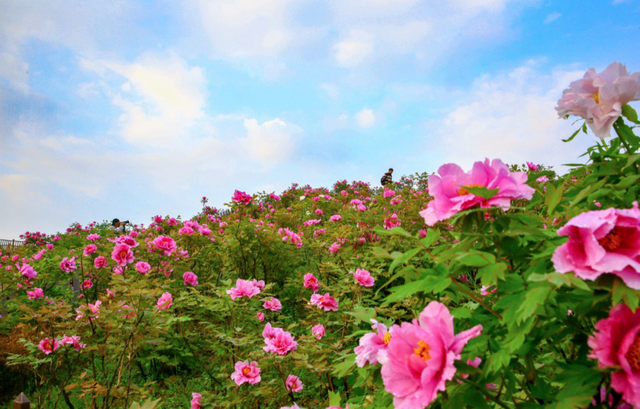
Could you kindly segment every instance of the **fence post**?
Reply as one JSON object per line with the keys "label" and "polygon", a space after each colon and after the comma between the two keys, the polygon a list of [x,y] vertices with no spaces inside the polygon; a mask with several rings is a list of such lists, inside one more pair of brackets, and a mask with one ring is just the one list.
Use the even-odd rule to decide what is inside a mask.
{"label": "fence post", "polygon": [[74,274],[72,277],[72,286],[74,297],[75,298],[77,298],[79,296],[80,292],[80,285],[78,277]]}
{"label": "fence post", "polygon": [[23,394],[25,393],[20,393],[20,394],[13,402],[13,409],[29,409],[31,408],[29,399]]}

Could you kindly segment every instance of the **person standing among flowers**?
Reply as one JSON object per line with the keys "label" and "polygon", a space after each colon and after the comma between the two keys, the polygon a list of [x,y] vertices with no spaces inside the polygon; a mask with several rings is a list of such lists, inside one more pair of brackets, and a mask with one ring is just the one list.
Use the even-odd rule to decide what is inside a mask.
{"label": "person standing among flowers", "polygon": [[385,186],[393,182],[392,178],[393,168],[389,168],[389,171],[382,176],[381,181],[382,186]]}

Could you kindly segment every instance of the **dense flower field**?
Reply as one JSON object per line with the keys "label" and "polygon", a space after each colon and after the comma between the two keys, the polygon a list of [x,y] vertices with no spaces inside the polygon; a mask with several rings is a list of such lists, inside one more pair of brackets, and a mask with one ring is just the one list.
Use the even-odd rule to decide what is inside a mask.
{"label": "dense flower field", "polygon": [[[591,70],[564,92],[557,109],[561,117],[576,116],[584,120],[570,140],[589,129],[601,140],[585,154],[589,161],[560,176],[547,167],[531,163],[507,166],[499,159],[478,160],[470,170],[446,163],[434,175],[416,174],[384,188],[374,188],[364,182],[339,181],[331,189],[294,185],[280,194],[235,192],[229,204],[231,212],[223,215],[203,198],[203,211],[189,220],[157,215],[148,226],[135,226],[127,235],[115,235],[102,225],[74,226],[58,236],[28,233],[26,239],[35,244],[1,254],[0,295],[12,297],[0,322],[0,332],[20,336],[6,363],[15,371],[32,371],[24,386],[37,408],[78,408],[143,407],[226,408],[515,408],[640,408],[640,212],[638,208],[640,140],[633,130],[640,121],[628,102],[640,99],[640,73],[630,74],[616,62],[601,73]],[[76,279],[80,290],[76,294],[66,283]]]}

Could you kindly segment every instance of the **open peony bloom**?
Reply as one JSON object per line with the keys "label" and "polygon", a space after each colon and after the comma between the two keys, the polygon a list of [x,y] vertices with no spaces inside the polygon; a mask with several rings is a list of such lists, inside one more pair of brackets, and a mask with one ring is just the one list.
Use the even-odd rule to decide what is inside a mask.
{"label": "open peony bloom", "polygon": [[259,311],[256,315],[257,319],[262,322],[263,321],[265,317],[264,313],[260,312]]}
{"label": "open peony bloom", "polygon": [[265,288],[265,284],[264,280],[259,280],[253,279],[252,282],[254,286],[261,290],[262,290]]}
{"label": "open peony bloom", "polygon": [[385,389],[394,396],[394,408],[399,409],[422,409],[429,405],[436,397],[438,391],[444,391],[446,381],[453,379],[456,372],[454,362],[459,359],[463,348],[470,339],[480,335],[482,328],[481,324],[456,335],[454,333],[453,317],[445,305],[436,301],[431,301],[420,314],[418,319],[410,323],[406,322],[391,327],[391,339],[387,347],[381,372]]}
{"label": "open peony bloom", "polygon": [[384,355],[392,336],[385,325],[377,322],[378,321],[372,319],[373,324],[372,327],[376,332],[366,334],[360,338],[359,346],[354,349],[356,355],[356,362],[359,367],[364,367],[367,362],[372,365],[376,365]]}
{"label": "open peony bloom", "polygon": [[338,301],[327,293],[323,296],[315,293],[310,297],[310,305],[315,305],[319,308],[325,309],[323,311],[328,311],[332,310],[334,311],[338,311]]}
{"label": "open peony bloom", "polygon": [[176,242],[173,238],[166,236],[159,236],[153,240],[153,243],[157,249],[161,251],[164,256],[169,256],[175,252],[177,248]]}
{"label": "open peony bloom", "polygon": [[157,304],[157,306],[158,310],[161,310],[170,308],[172,304],[172,295],[168,292],[166,292],[162,294],[162,296],[158,299]]}
{"label": "open peony bloom", "polygon": [[233,301],[234,299],[241,297],[246,297],[251,298],[255,295],[260,294],[260,288],[253,283],[252,281],[240,279],[237,279],[235,288],[232,288],[226,291],[231,297]]}
{"label": "open peony bloom", "polygon": [[282,305],[280,301],[274,297],[271,297],[265,301],[263,305],[264,308],[275,312],[281,309],[282,309]]}
{"label": "open peony bloom", "polygon": [[304,386],[302,382],[300,380],[298,376],[293,375],[289,375],[286,380],[285,385],[287,390],[293,392],[298,392],[302,391]]}
{"label": "open peony bloom", "polygon": [[34,290],[32,291],[26,291],[26,295],[27,294],[29,299],[31,300],[35,299],[39,299],[43,297],[44,295],[42,288],[34,288]]}
{"label": "open peony bloom", "polygon": [[252,200],[252,196],[249,195],[244,192],[236,190],[235,189],[232,199],[235,202],[241,204],[250,204]]}
{"label": "open peony bloom", "polygon": [[107,265],[107,261],[105,257],[101,256],[98,256],[94,261],[94,266],[96,269],[104,267]]}
{"label": "open peony bloom", "polygon": [[88,256],[96,251],[97,251],[97,247],[95,244],[91,244],[87,246],[86,246],[84,250],[83,251],[83,256],[87,257]]}
{"label": "open peony bloom", "polygon": [[20,274],[24,277],[29,280],[34,279],[38,275],[34,268],[28,264],[26,263],[21,264],[23,265],[15,264],[18,268]]}
{"label": "open peony bloom", "polygon": [[289,352],[297,349],[297,343],[292,335],[281,328],[273,328],[270,323],[267,323],[263,332],[264,342],[268,345],[262,348],[266,352],[275,353],[279,355],[285,355]]}
{"label": "open peony bloom", "polygon": [[564,226],[557,231],[559,235],[569,236],[568,242],[558,247],[554,253],[552,259],[555,268],[559,273],[575,272],[575,275],[586,280],[594,280],[604,273],[611,273],[620,277],[629,288],[640,289],[640,212],[636,201],[631,209],[610,209],[585,212],[573,218]]}
{"label": "open peony bloom", "polygon": [[136,270],[140,273],[142,274],[146,274],[151,268],[150,264],[146,262],[142,261],[141,262],[137,262],[135,265]]}
{"label": "open peony bloom", "polygon": [[244,383],[255,384],[261,381],[260,372],[260,368],[258,368],[258,362],[252,361],[249,365],[248,361],[240,361],[235,364],[235,372],[231,375],[231,379],[238,385],[242,385]]}
{"label": "open peony bloom", "polygon": [[316,337],[317,340],[320,340],[325,334],[325,329],[323,325],[321,324],[319,324],[312,327],[312,335]]}
{"label": "open peony bloom", "polygon": [[190,409],[199,409],[201,408],[201,404],[200,400],[202,399],[202,395],[199,393],[193,392],[192,395],[192,400],[190,401],[191,407]]}
{"label": "open peony bloom", "polygon": [[338,214],[334,214],[336,215],[333,215],[328,219],[332,222],[341,221],[342,219],[340,215]]}
{"label": "open peony bloom", "polygon": [[131,247],[125,244],[117,244],[111,254],[111,258],[116,262],[118,266],[124,266],[129,263],[133,263],[134,257],[132,250],[131,252]]}
{"label": "open peony bloom", "polygon": [[59,348],[60,344],[57,339],[53,338],[45,338],[39,342],[38,347],[45,355],[47,355],[53,352]]}
{"label": "open peony bloom", "polygon": [[312,290],[314,293],[318,291],[320,287],[317,278],[311,273],[309,273],[304,275],[304,287]]}
{"label": "open peony bloom", "polygon": [[198,278],[196,274],[192,272],[185,272],[183,275],[184,285],[198,286]]}
{"label": "open peony bloom", "polygon": [[80,343],[80,336],[76,335],[72,336],[68,336],[64,335],[60,343],[62,345],[72,345],[78,352],[86,347],[86,344],[84,344]]}
{"label": "open peony bloom", "polygon": [[597,359],[600,368],[611,367],[615,369],[611,376],[611,387],[623,396],[624,401],[636,408],[640,407],[640,308],[634,314],[626,304],[618,304],[611,309],[608,318],[600,320],[595,326],[597,332],[589,338],[588,345],[592,348],[590,358]]}
{"label": "open peony bloom", "polygon": [[64,257],[60,264],[60,269],[64,272],[71,272],[78,269],[75,263],[75,257],[73,257],[69,259],[66,257]]}
{"label": "open peony bloom", "polygon": [[359,285],[366,287],[372,287],[374,284],[374,279],[371,275],[367,270],[357,268],[356,272],[350,272],[355,278]]}
{"label": "open peony bloom", "polygon": [[526,162],[527,166],[528,166],[529,170],[533,171],[537,171],[540,165],[535,164],[532,162]]}
{"label": "open peony bloom", "polygon": [[632,101],[640,100],[640,71],[629,75],[625,65],[615,62],[607,67],[603,72],[597,73],[594,68],[590,68],[585,74],[583,79],[572,82],[569,89],[564,91],[556,109],[560,118],[565,118],[571,115],[582,117],[594,134],[600,138],[610,137],[611,128],[622,112],[622,106]]}
{"label": "open peony bloom", "polygon": [[[429,191],[434,198],[420,214],[424,219],[427,225],[432,226],[437,222],[445,220],[459,212],[478,205],[483,208],[488,208],[494,206],[500,207],[506,210],[510,208],[510,200],[515,199],[531,199],[535,190],[526,184],[527,174],[523,172],[517,172],[511,173],[506,165],[499,158],[492,161],[486,158],[484,162],[475,162],[471,171],[466,173],[456,164],[445,164],[438,169],[438,175],[432,175],[428,177]],[[485,187],[489,189],[499,189],[498,193],[490,199],[485,199],[468,192],[467,187]]]}

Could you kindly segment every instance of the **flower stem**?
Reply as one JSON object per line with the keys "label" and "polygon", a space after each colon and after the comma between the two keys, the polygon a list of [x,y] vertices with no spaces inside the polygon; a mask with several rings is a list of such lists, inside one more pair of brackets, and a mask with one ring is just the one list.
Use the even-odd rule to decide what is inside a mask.
{"label": "flower stem", "polygon": [[450,275],[450,277],[455,284],[459,287],[471,298],[477,302],[490,312],[501,320],[502,320],[502,316],[484,303],[481,298],[471,292],[463,285],[452,275]]}

